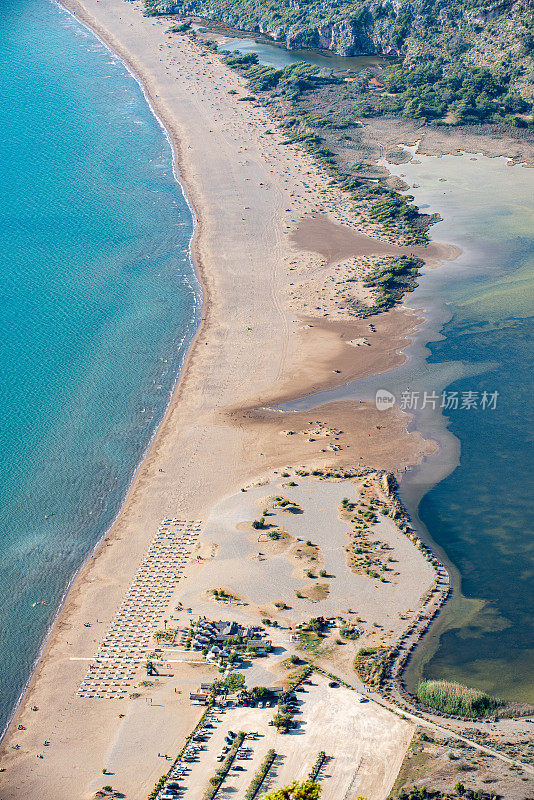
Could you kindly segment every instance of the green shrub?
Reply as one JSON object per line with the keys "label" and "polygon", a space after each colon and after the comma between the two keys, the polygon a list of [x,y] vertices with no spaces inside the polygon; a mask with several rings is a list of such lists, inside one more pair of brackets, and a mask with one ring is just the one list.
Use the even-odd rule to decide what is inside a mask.
{"label": "green shrub", "polygon": [[308,780],[302,783],[295,781],[289,786],[284,787],[280,789],[275,789],[263,796],[262,800],[318,800],[321,789],[320,785],[314,781]]}
{"label": "green shrub", "polygon": [[320,770],[326,757],[325,751],[320,751],[312,768],[307,778],[311,781],[315,781]]}
{"label": "green shrub", "polygon": [[270,749],[262,763],[255,774],[245,794],[244,800],[254,800],[269,770],[277,755],[275,749]]}
{"label": "green shrub", "polygon": [[187,31],[190,27],[191,23],[189,22],[184,22],[171,26],[168,30],[168,32],[175,33],[182,33]]}

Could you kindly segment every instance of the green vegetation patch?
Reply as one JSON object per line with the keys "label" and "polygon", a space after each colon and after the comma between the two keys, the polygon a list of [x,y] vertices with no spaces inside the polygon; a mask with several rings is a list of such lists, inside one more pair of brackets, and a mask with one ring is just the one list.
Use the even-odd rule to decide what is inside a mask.
{"label": "green vegetation patch", "polygon": [[231,673],[222,680],[214,681],[210,688],[210,694],[217,696],[227,692],[234,693],[245,688],[245,679],[243,675],[239,673]]}
{"label": "green vegetation patch", "polygon": [[324,751],[320,751],[312,767],[308,776],[308,780],[315,781],[317,777],[326,758],[326,754]]}
{"label": "green vegetation patch", "polygon": [[210,591],[213,596],[217,600],[228,602],[236,601],[239,599],[234,595],[221,588],[211,589]]}
{"label": "green vegetation patch", "polygon": [[530,105],[517,93],[510,90],[510,78],[504,73],[497,75],[491,72],[490,68],[447,64],[442,57],[411,70],[404,67],[396,68],[385,82],[388,92],[393,95],[391,109],[409,118],[430,120],[443,118],[448,114],[453,114],[456,124],[468,124],[484,122],[505,122],[526,127],[526,123],[514,115],[526,113]]}
{"label": "green vegetation patch", "polygon": [[498,796],[491,792],[487,792],[481,789],[474,790],[470,788],[466,788],[461,782],[457,782],[453,789],[443,791],[436,789],[430,789],[423,786],[414,786],[410,789],[403,789],[390,795],[388,800],[457,800],[457,798],[466,798],[466,800],[495,800]]}
{"label": "green vegetation patch", "polygon": [[358,675],[364,684],[376,688],[380,688],[390,675],[391,665],[396,651],[392,648],[384,647],[361,648],[358,652],[355,659],[355,668]]}
{"label": "green vegetation patch", "polygon": [[238,52],[220,51],[224,57],[224,62],[230,67],[238,71],[247,79],[248,87],[255,92],[264,92],[276,89],[280,93],[292,98],[296,98],[304,91],[313,87],[318,84],[331,83],[337,83],[338,79],[331,74],[319,74],[319,68],[304,61],[295,62],[279,69],[259,64],[258,54],[254,53],[248,53],[242,54]]}
{"label": "green vegetation patch", "polygon": [[168,30],[169,33],[184,33],[190,29],[190,22],[187,21],[171,26]]}
{"label": "green vegetation patch", "polygon": [[291,785],[278,789],[276,789],[263,796],[263,800],[318,800],[320,795],[321,788],[319,784],[312,780],[307,780],[302,783],[295,781]]}
{"label": "green vegetation patch", "polygon": [[[417,284],[416,279],[423,261],[414,257],[402,255],[384,263],[370,273],[364,281],[364,286],[375,290],[376,301],[372,307],[360,309],[361,316],[365,316],[388,309],[401,299],[405,293],[413,291]],[[392,199],[387,199],[374,205],[370,214],[373,219],[382,220],[382,218],[388,219],[397,215],[401,217],[414,215],[413,207],[404,205]],[[376,522],[376,516],[370,511],[361,511],[362,516],[370,522]]]}
{"label": "green vegetation patch", "polygon": [[417,690],[417,699],[426,705],[448,714],[472,717],[480,717],[491,713],[504,705],[504,701],[486,694],[480,690],[469,688],[458,683],[439,680],[429,680],[420,683]]}
{"label": "green vegetation patch", "polygon": [[259,791],[262,784],[267,774],[277,755],[275,750],[270,748],[264,760],[256,772],[245,794],[244,800],[254,800]]}

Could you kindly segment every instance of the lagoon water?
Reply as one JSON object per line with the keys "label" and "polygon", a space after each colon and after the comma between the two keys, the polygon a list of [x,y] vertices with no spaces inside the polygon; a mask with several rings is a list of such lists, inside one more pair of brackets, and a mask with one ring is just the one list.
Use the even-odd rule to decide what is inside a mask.
{"label": "lagoon water", "polygon": [[[302,61],[321,68],[331,69],[335,72],[342,72],[348,70],[357,72],[371,65],[378,65],[384,62],[383,57],[373,55],[357,56],[340,56],[327,50],[306,49],[302,50],[289,50],[277,44],[261,41],[257,41],[251,38],[235,38],[226,43],[220,45],[220,49],[243,54],[254,53],[258,55],[258,59],[261,64],[279,69],[291,64]],[[195,25],[194,28],[201,31],[202,25]]]}
{"label": "lagoon water", "polygon": [[0,335],[1,469],[0,506],[0,731],[25,683],[44,636],[71,577],[114,518],[137,465],[165,409],[182,360],[198,321],[200,292],[188,253],[194,220],[173,173],[171,146],[133,77],[109,50],[58,6],[47,0],[5,0],[0,17],[1,120],[0,163],[1,298]]}
{"label": "lagoon water", "polygon": [[[406,674],[412,686],[422,676],[455,680],[510,699],[534,702],[534,500],[532,477],[534,473],[534,416],[532,368],[534,361],[534,170],[509,164],[506,159],[468,155],[437,158],[416,155],[412,162],[391,169],[416,187],[410,190],[417,203],[441,214],[444,221],[432,228],[431,237],[459,245],[463,251],[458,260],[426,276],[407,305],[429,307],[431,324],[433,311],[439,304],[447,317],[439,341],[432,341],[420,389],[432,389],[433,376],[447,376],[443,382],[448,392],[458,392],[460,399],[471,391],[478,407],[446,411],[451,436],[443,435],[437,415],[415,415],[416,425],[445,444],[441,454],[410,474],[401,489],[413,512],[420,498],[419,517],[457,572],[461,590]],[[495,408],[482,406],[483,392],[498,393]],[[433,486],[441,465],[450,474]]]}
{"label": "lagoon water", "polygon": [[[431,238],[462,247],[460,257],[435,269],[425,268],[416,291],[405,298],[405,305],[418,311],[424,308],[426,320],[408,349],[409,361],[400,368],[289,404],[284,408],[303,409],[346,396],[374,400],[377,389],[388,389],[414,417],[411,426],[439,443],[440,451],[417,468],[399,476],[401,495],[424,538],[432,540],[454,576],[455,597],[440,617],[406,673],[412,689],[421,677],[456,680],[509,699],[534,702],[534,549],[532,476],[534,472],[533,430],[534,294],[534,169],[509,165],[506,159],[467,155],[437,157],[416,155],[410,163],[388,166],[391,172],[404,178],[421,209],[442,215],[443,221],[431,227]],[[458,408],[441,409],[442,393],[458,393]]]}

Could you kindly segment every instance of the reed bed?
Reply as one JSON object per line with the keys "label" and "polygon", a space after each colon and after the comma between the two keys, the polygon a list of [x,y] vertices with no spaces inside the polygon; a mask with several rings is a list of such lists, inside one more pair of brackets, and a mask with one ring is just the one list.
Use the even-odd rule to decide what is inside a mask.
{"label": "reed bed", "polygon": [[472,717],[477,717],[486,715],[503,705],[503,701],[476,689],[469,688],[458,683],[439,680],[422,681],[418,686],[417,695],[419,701],[444,713]]}

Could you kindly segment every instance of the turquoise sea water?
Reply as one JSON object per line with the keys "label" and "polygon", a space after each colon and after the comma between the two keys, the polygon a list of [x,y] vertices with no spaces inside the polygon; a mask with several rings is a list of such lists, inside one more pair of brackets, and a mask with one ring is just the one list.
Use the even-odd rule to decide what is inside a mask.
{"label": "turquoise sea water", "polygon": [[4,0],[0,17],[1,100],[0,105],[0,231],[1,235],[0,394],[2,421],[0,432],[0,731],[19,695],[69,579],[114,518],[135,469],[162,415],[198,318],[199,290],[188,253],[194,220],[173,174],[171,147],[138,86],[124,66],[96,38],[50,0]]}

